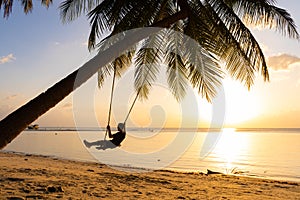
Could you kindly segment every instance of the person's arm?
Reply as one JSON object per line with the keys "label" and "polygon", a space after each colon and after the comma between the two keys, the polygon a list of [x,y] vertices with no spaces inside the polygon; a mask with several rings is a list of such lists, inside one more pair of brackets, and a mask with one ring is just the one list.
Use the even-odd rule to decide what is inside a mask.
{"label": "person's arm", "polygon": [[113,135],[111,133],[111,129],[109,125],[107,125],[107,129],[109,138],[113,138]]}

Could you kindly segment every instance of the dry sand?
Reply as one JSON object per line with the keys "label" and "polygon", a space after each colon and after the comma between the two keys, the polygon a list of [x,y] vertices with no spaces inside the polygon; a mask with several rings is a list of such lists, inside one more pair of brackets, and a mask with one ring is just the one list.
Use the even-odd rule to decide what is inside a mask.
{"label": "dry sand", "polygon": [[105,165],[92,163],[64,160],[47,157],[31,155],[23,155],[10,153],[0,152],[0,199],[256,199],[300,199],[300,183],[296,182],[278,181],[254,178],[233,176],[217,174],[218,175],[208,175],[201,173],[181,173],[169,171],[158,171],[141,173],[127,172],[120,170],[113,169]]}

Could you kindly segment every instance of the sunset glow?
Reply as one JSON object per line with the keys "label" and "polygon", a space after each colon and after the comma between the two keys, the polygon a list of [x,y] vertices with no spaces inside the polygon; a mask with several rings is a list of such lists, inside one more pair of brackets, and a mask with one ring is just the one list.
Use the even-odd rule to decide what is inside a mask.
{"label": "sunset glow", "polygon": [[[86,42],[89,31],[89,24],[85,18],[80,18],[73,23],[66,25],[61,23],[55,4],[46,11],[39,7],[31,14],[24,17],[23,13],[16,12],[9,20],[1,20],[0,24],[3,28],[1,40],[2,47],[0,51],[0,62],[1,74],[0,83],[1,87],[0,92],[1,97],[0,106],[0,118],[2,119],[10,113],[79,67],[93,56],[87,49]],[[259,29],[252,29],[253,33],[262,47],[269,66],[270,82],[265,83],[261,80],[260,71],[256,72],[257,77],[250,91],[240,82],[227,78],[223,81],[226,108],[224,124],[225,127],[300,127],[300,97],[298,93],[300,85],[300,47],[297,41],[289,39],[271,31]],[[91,110],[85,109],[85,98],[88,92],[92,93],[92,98],[96,97],[97,103],[92,102],[95,115],[100,126],[105,126],[107,122],[107,116],[111,84],[109,79],[99,93],[95,76],[79,89],[78,89],[78,93],[82,93],[82,105],[78,105],[74,100],[74,93],[67,98],[36,121],[41,126],[55,126],[66,127],[75,126],[78,121],[87,126],[93,125],[88,114]],[[131,126],[144,127],[151,126],[180,127],[182,119],[181,104],[175,100],[170,92],[163,97],[158,85],[154,85],[149,99],[139,103],[134,107],[131,117]],[[128,110],[129,97],[134,98],[133,78],[129,81],[121,82],[128,79],[123,77],[119,80],[121,85],[131,84],[130,88],[124,91],[116,89],[116,99],[125,99],[125,103],[117,100],[113,104],[114,113],[113,123],[124,120],[125,111],[119,114],[119,110]],[[212,105],[201,97],[197,96],[198,105],[187,108],[192,120],[199,115],[198,127],[210,127]],[[300,16],[297,9],[298,1],[278,1],[278,5],[289,10],[297,25],[300,23]],[[78,114],[82,118],[74,118],[74,112]],[[47,25],[43,25],[44,20],[48,21]],[[163,90],[168,90],[165,83]],[[32,26],[37,23],[40,26]],[[29,29],[25,27],[33,27]]]}

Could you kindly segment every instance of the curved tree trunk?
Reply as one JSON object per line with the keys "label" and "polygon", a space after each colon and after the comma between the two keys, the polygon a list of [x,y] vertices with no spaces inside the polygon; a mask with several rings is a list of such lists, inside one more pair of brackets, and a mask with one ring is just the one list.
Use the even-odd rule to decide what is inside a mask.
{"label": "curved tree trunk", "polygon": [[0,122],[0,148],[5,147],[9,143],[30,124],[43,114],[53,107],[64,98],[73,91],[74,79],[75,81],[78,70],[77,70],[53,86],[45,92],[41,93],[41,94],[18,109],[9,115]]}
{"label": "curved tree trunk", "polygon": [[141,29],[137,31],[128,34],[120,41],[113,45],[105,51],[101,52],[78,69],[54,85],[46,91],[41,94],[18,109],[10,114],[0,122],[0,150],[4,147],[9,143],[30,124],[43,114],[53,107],[67,96],[74,90],[80,86],[96,73],[101,66],[104,66],[111,61],[119,56],[123,52],[137,42],[152,34],[162,29],[152,28],[152,32],[147,29]]}
{"label": "curved tree trunk", "polygon": [[187,17],[187,12],[181,11],[152,25],[152,28],[143,28],[128,32],[123,39],[119,41],[106,50],[100,53],[90,60],[77,70],[72,73],[35,98],[7,116],[7,117],[0,121],[0,149],[4,148],[9,143],[23,131],[29,125],[53,107],[67,96],[74,90],[76,89],[84,83],[96,73],[100,67],[104,66],[111,61],[119,56],[123,52],[130,47],[141,40],[161,30],[161,28],[154,28],[159,27],[165,28],[168,27],[175,22],[179,20]]}

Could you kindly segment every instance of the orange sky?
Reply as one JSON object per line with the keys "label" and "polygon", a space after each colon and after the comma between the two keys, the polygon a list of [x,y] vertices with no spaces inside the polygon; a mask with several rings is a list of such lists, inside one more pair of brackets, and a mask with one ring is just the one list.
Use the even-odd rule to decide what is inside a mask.
{"label": "orange sky", "polygon": [[[0,64],[0,120],[11,112],[25,103],[79,67],[91,57],[87,49],[86,43],[89,27],[86,18],[81,18],[70,25],[63,25],[60,20],[58,11],[55,5],[46,12],[37,7],[35,12],[25,17],[22,13],[17,13],[7,20],[0,20],[1,33]],[[224,100],[225,116],[224,125],[230,127],[300,127],[300,47],[299,42],[285,38],[279,34],[272,31],[267,31],[252,29],[253,33],[259,42],[267,59],[270,72],[270,83],[264,83],[259,76],[250,92],[239,83],[228,79],[224,80],[224,88],[225,102]],[[154,126],[182,126],[183,119],[190,119],[190,124],[185,121],[183,126],[194,126],[196,119],[199,126],[206,127],[210,125],[212,106],[200,97],[196,97],[198,105],[188,106],[176,103],[166,88],[164,81],[158,81],[149,100],[137,104],[132,113],[129,125],[135,127]],[[88,126],[106,125],[111,82],[107,82],[102,91],[98,91],[95,77],[73,94],[72,94],[35,122],[43,126],[53,126],[64,127],[77,125]],[[116,89],[116,96],[113,106],[113,116],[112,121],[122,121],[125,117],[129,99],[134,95],[132,85],[128,89],[120,90]],[[300,27],[299,1],[293,0],[289,1],[278,1],[278,5],[287,9],[295,20],[296,24]],[[191,115],[183,114],[182,108],[186,110]],[[118,86],[125,85],[121,78]],[[88,95],[90,100],[86,101]],[[48,23],[43,23],[46,19]]]}

